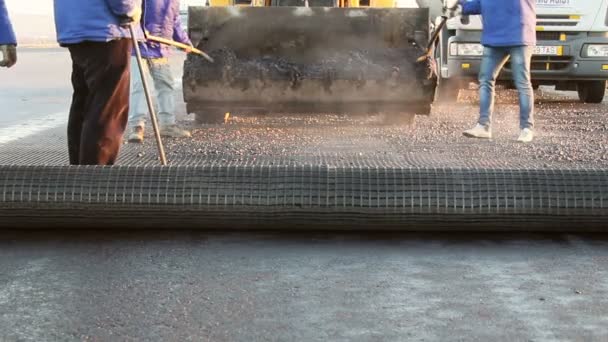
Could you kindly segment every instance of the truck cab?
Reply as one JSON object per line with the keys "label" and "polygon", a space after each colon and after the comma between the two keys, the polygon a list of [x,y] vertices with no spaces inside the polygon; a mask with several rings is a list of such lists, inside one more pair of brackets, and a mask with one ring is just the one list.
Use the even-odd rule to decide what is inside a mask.
{"label": "truck cab", "polygon": [[[608,76],[608,0],[536,0],[537,12],[537,44],[532,60],[531,70],[533,84],[535,88],[541,85],[555,86],[557,90],[567,90],[578,91],[580,101],[588,103],[600,103],[604,98]],[[435,51],[439,77],[439,95],[442,100],[456,100],[459,90],[466,87],[472,81],[477,81],[484,46],[480,45],[482,24],[480,16],[462,16],[450,19],[441,34],[440,39]],[[508,61],[499,77],[498,82],[512,87],[510,67]]]}

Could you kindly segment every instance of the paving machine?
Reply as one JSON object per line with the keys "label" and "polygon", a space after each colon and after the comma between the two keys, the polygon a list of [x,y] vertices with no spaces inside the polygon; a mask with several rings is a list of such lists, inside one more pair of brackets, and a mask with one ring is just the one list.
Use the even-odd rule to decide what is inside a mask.
{"label": "paving machine", "polygon": [[211,63],[197,56],[189,55],[184,65],[183,92],[188,112],[194,114],[198,123],[215,123],[224,121],[226,114],[311,113],[382,114],[386,117],[395,118],[417,114],[429,114],[436,86],[436,78],[431,60],[416,61],[424,53],[429,37],[429,8],[395,8],[394,0],[257,0],[242,2],[238,0],[211,0],[208,6],[188,7],[188,30],[194,45],[212,56],[216,63]]}

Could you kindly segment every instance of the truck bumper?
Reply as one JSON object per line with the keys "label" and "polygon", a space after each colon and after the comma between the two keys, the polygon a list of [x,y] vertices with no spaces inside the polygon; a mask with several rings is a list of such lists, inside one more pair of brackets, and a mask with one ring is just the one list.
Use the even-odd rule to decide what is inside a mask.
{"label": "truck bumper", "polygon": [[[608,38],[594,38],[585,33],[575,36],[579,38],[571,38],[566,41],[539,41],[537,45],[548,46],[555,45],[562,46],[563,56],[533,56],[531,72],[533,81],[540,84],[552,84],[565,81],[602,80],[608,80],[608,58],[583,58],[583,52],[587,44],[608,44]],[[441,74],[442,78],[456,78],[476,80],[480,69],[481,61],[481,56],[470,57],[466,56],[449,56],[447,65],[442,66]],[[507,63],[499,76],[499,80],[511,80],[512,76],[509,63]],[[450,43],[459,43],[458,36],[450,38]]]}

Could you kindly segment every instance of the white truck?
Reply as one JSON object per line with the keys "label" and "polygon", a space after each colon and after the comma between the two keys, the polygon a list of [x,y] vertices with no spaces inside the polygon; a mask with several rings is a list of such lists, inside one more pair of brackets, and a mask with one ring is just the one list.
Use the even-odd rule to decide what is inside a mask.
{"label": "white truck", "polygon": [[[541,85],[555,86],[557,90],[565,90],[578,91],[579,99],[586,103],[601,103],[604,97],[608,75],[608,0],[536,0],[537,10],[537,44],[532,61],[532,80],[535,88]],[[480,16],[463,16],[450,19],[441,34],[435,53],[439,78],[438,100],[447,101],[456,101],[459,90],[467,86],[472,81],[476,81],[479,70],[483,48],[480,43],[482,25]],[[512,86],[509,62],[500,74],[498,82]]]}

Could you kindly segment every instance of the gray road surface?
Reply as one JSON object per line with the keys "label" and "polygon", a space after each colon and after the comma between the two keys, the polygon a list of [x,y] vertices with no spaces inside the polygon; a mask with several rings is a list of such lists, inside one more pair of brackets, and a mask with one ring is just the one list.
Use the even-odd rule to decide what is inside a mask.
{"label": "gray road surface", "polygon": [[13,68],[0,70],[3,82],[0,83],[0,109],[0,127],[8,126],[53,113],[68,111],[71,98],[71,85],[70,81],[71,65],[67,49],[18,49],[18,62]]}
{"label": "gray road surface", "polygon": [[0,341],[80,340],[101,341],[552,341],[606,341],[608,336],[608,239],[596,236],[400,235],[332,235],[208,234],[197,232],[94,232],[0,233]]}
{"label": "gray road surface", "polygon": [[[71,71],[71,62],[68,50],[63,48],[36,49],[32,48],[20,48],[18,52],[18,62],[13,68],[0,70],[0,76],[2,80],[0,84],[0,109],[0,128],[13,125],[26,124],[31,120],[57,113],[65,113],[66,123],[72,94],[72,90],[70,81]],[[177,52],[172,64],[176,79],[181,77],[181,67],[183,60],[183,54]]]}

